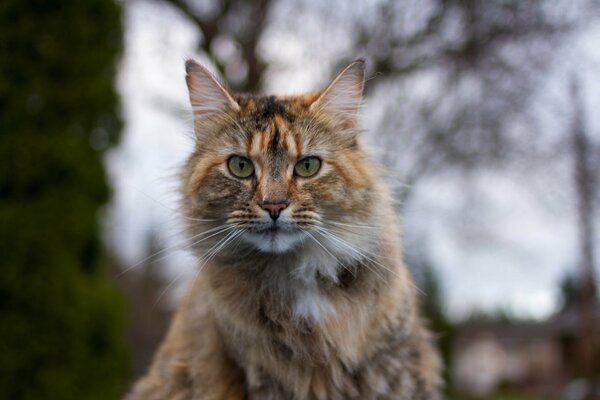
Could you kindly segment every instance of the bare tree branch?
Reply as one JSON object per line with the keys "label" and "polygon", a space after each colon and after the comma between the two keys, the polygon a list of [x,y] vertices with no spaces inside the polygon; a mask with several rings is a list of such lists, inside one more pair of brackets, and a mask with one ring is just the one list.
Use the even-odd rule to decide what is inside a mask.
{"label": "bare tree branch", "polygon": [[[244,64],[247,69],[246,77],[242,81],[228,80],[234,90],[245,92],[259,91],[261,85],[266,66],[258,51],[258,45],[267,23],[271,0],[246,1],[242,0],[222,0],[218,2],[219,6],[216,13],[206,16],[201,15],[193,9],[189,1],[183,0],[162,0],[179,10],[195,24],[202,33],[203,37],[200,48],[211,60],[221,75],[227,77],[228,66],[226,61],[220,60],[214,52],[214,42],[220,36],[232,36],[241,52],[238,62]],[[241,19],[244,23],[237,23]]]}

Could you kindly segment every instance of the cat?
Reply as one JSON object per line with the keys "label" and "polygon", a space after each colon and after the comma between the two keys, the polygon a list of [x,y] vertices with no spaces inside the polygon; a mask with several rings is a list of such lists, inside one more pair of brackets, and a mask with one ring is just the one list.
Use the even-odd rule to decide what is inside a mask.
{"label": "cat", "polygon": [[398,224],[391,199],[376,166],[362,148],[357,120],[364,84],[364,60],[357,60],[344,69],[323,91],[297,96],[256,96],[231,94],[206,68],[190,59],[186,64],[186,77],[194,120],[196,146],[182,173],[182,207],[194,251],[198,259],[198,274],[183,300],[146,376],[139,380],[126,398],[130,400],[186,399],[207,400],[313,400],[361,399],[440,400],[441,362],[419,312],[415,286],[401,256]]}

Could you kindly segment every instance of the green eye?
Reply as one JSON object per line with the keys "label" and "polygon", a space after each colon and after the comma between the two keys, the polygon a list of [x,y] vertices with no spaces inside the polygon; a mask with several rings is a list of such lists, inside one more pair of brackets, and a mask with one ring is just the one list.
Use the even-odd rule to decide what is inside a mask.
{"label": "green eye", "polygon": [[320,168],[321,162],[317,157],[307,157],[297,162],[294,167],[294,171],[297,176],[304,177],[310,177],[316,174]]}
{"label": "green eye", "polygon": [[244,157],[236,156],[232,156],[228,162],[228,166],[231,173],[235,176],[241,178],[246,178],[252,175],[254,171],[254,167],[251,161]]}

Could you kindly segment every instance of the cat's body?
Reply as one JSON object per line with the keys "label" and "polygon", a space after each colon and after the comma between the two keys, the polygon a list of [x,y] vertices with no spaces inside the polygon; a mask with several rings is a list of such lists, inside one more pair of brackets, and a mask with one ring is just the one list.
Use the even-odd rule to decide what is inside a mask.
{"label": "cat's body", "polygon": [[398,226],[392,204],[375,168],[362,151],[357,139],[355,118],[363,82],[363,62],[353,63],[323,92],[296,98],[231,96],[199,65],[188,62],[188,84],[194,111],[198,146],[183,172],[184,209],[201,270],[190,291],[181,303],[167,336],[157,354],[148,374],[136,384],[128,400],[188,399],[204,400],[321,399],[439,399],[439,360],[417,310],[416,291],[400,254]]}

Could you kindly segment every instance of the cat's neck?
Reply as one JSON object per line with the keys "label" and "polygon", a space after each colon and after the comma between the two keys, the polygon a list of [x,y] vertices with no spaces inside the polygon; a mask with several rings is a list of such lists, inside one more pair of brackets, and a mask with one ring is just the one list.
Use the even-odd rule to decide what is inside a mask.
{"label": "cat's neck", "polygon": [[213,290],[222,295],[218,299],[229,299],[233,308],[243,308],[250,313],[254,310],[247,309],[248,305],[270,310],[280,318],[318,322],[336,313],[341,298],[359,298],[363,293],[384,290],[389,286],[394,277],[396,265],[385,266],[385,258],[378,253],[386,251],[381,246],[371,249],[368,256],[358,257],[354,254],[337,254],[330,251],[326,252],[315,242],[307,242],[293,251],[285,253],[246,252],[242,249],[234,253],[227,254],[217,258],[206,270]]}

